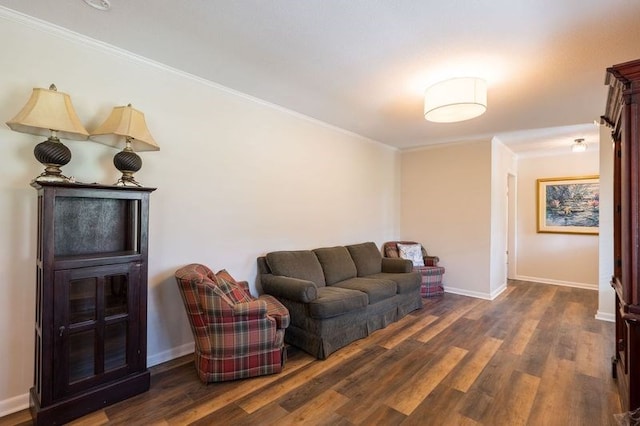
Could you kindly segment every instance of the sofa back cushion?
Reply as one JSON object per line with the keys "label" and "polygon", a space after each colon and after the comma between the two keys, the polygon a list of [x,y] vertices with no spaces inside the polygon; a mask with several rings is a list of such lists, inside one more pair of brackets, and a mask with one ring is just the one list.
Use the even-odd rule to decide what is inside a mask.
{"label": "sofa back cushion", "polygon": [[357,244],[346,246],[357,268],[357,276],[361,277],[382,272],[382,256],[377,246],[372,242],[367,242],[365,243]]}
{"label": "sofa back cushion", "polygon": [[326,284],[329,285],[352,278],[357,277],[357,271],[356,266],[347,249],[342,246],[320,248],[313,250],[319,261],[323,270]]}
{"label": "sofa back cushion", "polygon": [[298,251],[280,251],[268,253],[266,257],[267,264],[274,275],[279,275],[311,281],[318,286],[325,286],[325,279],[321,265],[314,252],[307,250],[302,250]]}

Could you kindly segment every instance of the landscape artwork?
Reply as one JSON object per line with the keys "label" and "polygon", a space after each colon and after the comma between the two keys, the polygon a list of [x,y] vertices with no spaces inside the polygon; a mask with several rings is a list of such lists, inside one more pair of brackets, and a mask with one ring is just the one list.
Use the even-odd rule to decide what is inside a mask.
{"label": "landscape artwork", "polygon": [[537,229],[538,233],[563,233],[598,234],[599,230],[599,176],[589,176],[585,177],[549,178],[537,180],[538,190]]}

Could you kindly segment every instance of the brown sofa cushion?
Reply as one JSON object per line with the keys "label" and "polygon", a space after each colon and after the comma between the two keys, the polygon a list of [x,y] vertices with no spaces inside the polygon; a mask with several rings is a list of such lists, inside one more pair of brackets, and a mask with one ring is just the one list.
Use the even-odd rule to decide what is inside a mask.
{"label": "brown sofa cushion", "polygon": [[359,291],[335,287],[323,287],[318,289],[318,298],[308,304],[309,310],[309,315],[313,318],[318,319],[322,319],[334,317],[360,309],[366,308],[368,302],[368,298],[366,294]]}
{"label": "brown sofa cushion", "polygon": [[324,272],[325,281],[327,285],[331,285],[340,281],[356,277],[357,275],[357,271],[356,266],[351,257],[348,250],[342,246],[320,248],[313,250],[319,261]]}
{"label": "brown sofa cushion", "polygon": [[367,277],[368,278],[374,279],[379,279],[390,280],[396,283],[397,294],[404,294],[413,292],[420,288],[421,283],[421,279],[420,274],[416,272],[402,273],[386,273],[382,272],[384,273],[374,274]]}
{"label": "brown sofa cushion", "polygon": [[325,286],[325,279],[322,267],[315,254],[309,250],[301,250],[299,251],[280,251],[268,253],[266,256],[267,263],[273,274],[311,281],[318,286]]}
{"label": "brown sofa cushion", "polygon": [[346,246],[357,268],[357,276],[362,277],[373,274],[380,273],[382,269],[382,256],[377,246],[372,242],[350,245]]}
{"label": "brown sofa cushion", "polygon": [[334,287],[343,288],[360,291],[368,295],[369,304],[374,304],[380,301],[387,299],[396,295],[397,289],[397,283],[388,279],[353,278],[342,281],[336,284]]}

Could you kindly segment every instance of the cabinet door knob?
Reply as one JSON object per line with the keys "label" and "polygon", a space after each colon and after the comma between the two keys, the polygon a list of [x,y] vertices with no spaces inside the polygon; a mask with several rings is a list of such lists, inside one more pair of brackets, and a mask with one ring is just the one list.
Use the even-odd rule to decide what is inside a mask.
{"label": "cabinet door knob", "polygon": [[64,332],[65,328],[66,327],[62,326],[60,327],[59,328],[59,336],[62,337]]}

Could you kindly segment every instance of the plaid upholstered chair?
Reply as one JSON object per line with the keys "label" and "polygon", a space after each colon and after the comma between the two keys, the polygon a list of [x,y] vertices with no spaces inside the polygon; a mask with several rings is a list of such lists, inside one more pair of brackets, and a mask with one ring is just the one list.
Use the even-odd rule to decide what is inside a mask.
{"label": "plaid upholstered chair", "polygon": [[410,241],[392,241],[384,244],[383,248],[384,256],[392,258],[402,257],[413,261],[414,265],[413,269],[421,274],[422,279],[421,290],[422,297],[429,297],[443,295],[444,291],[442,282],[445,271],[444,267],[438,266],[439,258],[436,256],[430,256],[422,245],[416,242]]}
{"label": "plaid upholstered chair", "polygon": [[193,333],[195,342],[195,366],[200,379],[205,383],[232,380],[281,372],[285,361],[284,334],[290,320],[288,310],[274,298],[268,295],[263,295],[257,298],[251,296],[246,282],[237,282],[224,269],[215,274],[207,267],[199,264],[191,264],[177,270],[175,275]]}

